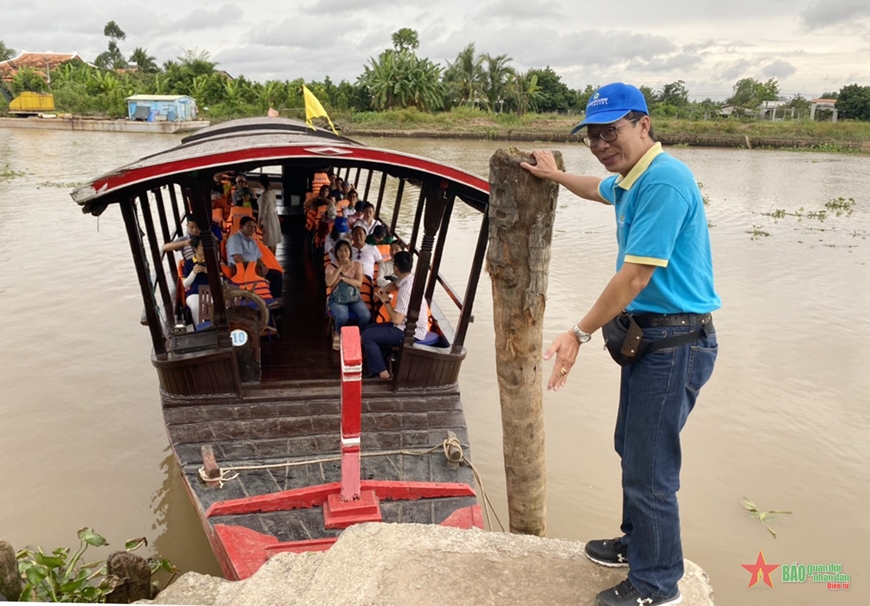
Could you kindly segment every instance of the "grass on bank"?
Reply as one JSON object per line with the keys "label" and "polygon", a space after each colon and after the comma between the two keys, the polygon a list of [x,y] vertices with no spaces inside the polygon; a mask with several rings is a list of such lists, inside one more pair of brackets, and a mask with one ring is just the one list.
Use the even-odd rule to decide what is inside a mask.
{"label": "grass on bank", "polygon": [[[515,114],[496,114],[470,108],[455,108],[449,112],[428,113],[410,109],[370,112],[337,113],[332,117],[336,125],[351,133],[362,133],[368,131],[422,131],[472,133],[482,133],[515,131],[538,132],[569,132],[580,119],[578,115],[528,113],[520,117]],[[656,132],[663,135],[680,136],[748,136],[752,138],[825,140],[833,142],[870,142],[870,122],[842,121],[837,123],[794,120],[772,122],[732,118],[720,118],[709,120],[691,120],[657,117],[653,115],[653,122]]]}

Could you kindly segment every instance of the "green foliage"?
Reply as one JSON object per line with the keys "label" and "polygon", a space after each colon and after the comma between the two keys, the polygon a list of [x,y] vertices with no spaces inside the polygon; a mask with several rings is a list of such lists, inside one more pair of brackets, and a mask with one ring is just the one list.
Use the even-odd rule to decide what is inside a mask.
{"label": "green foliage", "polygon": [[786,103],[785,107],[794,109],[800,112],[807,114],[811,111],[811,105],[810,101],[806,99],[800,94],[796,94]]}
{"label": "green foliage", "polygon": [[371,98],[372,109],[388,109],[414,107],[426,111],[443,108],[444,104],[444,93],[445,87],[441,79],[442,66],[433,63],[427,58],[418,58],[414,50],[400,49],[388,49],[382,52],[376,61],[373,57],[364,68],[364,73],[359,77],[358,84],[366,89]]}
{"label": "green foliage", "polygon": [[[599,86],[587,85],[583,91],[577,91],[577,99],[576,106],[584,111],[589,101]],[[646,98],[647,92],[644,91],[645,88],[649,92],[650,96],[647,100],[648,106],[651,102],[652,96],[652,90],[648,87],[640,87]]]}
{"label": "green foliage", "polygon": [[654,90],[649,86],[643,85],[638,88],[643,95],[649,109],[652,110],[655,104],[657,99],[657,95]]}
{"label": "green foliage", "polygon": [[116,70],[128,67],[128,63],[121,52],[117,41],[126,39],[126,35],[120,27],[113,21],[109,21],[104,27],[103,34],[110,39],[108,45],[108,50],[98,55],[94,62],[97,67]]}
{"label": "green foliage", "polygon": [[485,93],[483,64],[484,56],[475,54],[475,43],[470,43],[459,53],[453,63],[448,63],[448,67],[442,76],[446,86],[445,94],[451,106],[468,105],[474,104],[476,100],[482,99],[486,97]]}
{"label": "green foliage", "polygon": [[130,56],[129,62],[136,65],[139,72],[148,73],[156,73],[158,69],[155,58],[149,55],[145,49],[140,47],[137,47]]}
{"label": "green foliage", "polygon": [[517,113],[521,116],[531,109],[533,110],[537,109],[537,104],[541,98],[541,91],[538,85],[538,76],[530,70],[524,73],[516,75],[513,88],[517,105]]}
{"label": "green foliage", "polygon": [[841,89],[835,106],[843,118],[864,121],[870,121],[870,86],[861,86],[857,84],[853,84],[845,86]]}
{"label": "green foliage", "polygon": [[514,69],[507,64],[513,60],[505,54],[494,56],[485,53],[483,57],[484,67],[484,88],[486,105],[488,109],[493,110],[502,105],[504,101],[509,95],[516,73]]}
{"label": "green foliage", "polygon": [[537,111],[542,112],[564,112],[576,109],[581,109],[577,107],[578,96],[567,85],[562,82],[560,76],[548,65],[545,69],[532,69],[528,71],[538,77],[537,83],[540,88],[540,97],[537,101]]}
{"label": "green foliage", "polygon": [[848,216],[852,214],[855,204],[855,200],[852,198],[845,199],[842,197],[831,200],[825,203],[825,208],[832,212],[838,217],[844,215]]}
{"label": "green foliage", "polygon": [[16,51],[12,48],[7,46],[3,41],[0,41],[0,62],[14,57],[17,55]]}
{"label": "green foliage", "polygon": [[417,31],[409,28],[402,28],[392,34],[391,39],[396,51],[416,51],[419,47],[419,39]]}
{"label": "green foliage", "polygon": [[753,225],[752,230],[745,231],[751,235],[751,240],[757,240],[763,237],[769,237],[770,233],[761,229],[760,226]]}
{"label": "green foliage", "polygon": [[748,511],[751,518],[758,519],[761,523],[771,534],[775,539],[777,536],[776,532],[765,522],[769,519],[778,514],[791,514],[791,511],[776,510],[764,511],[760,511],[752,501],[744,496],[741,502],[744,508]]}
{"label": "green foliage", "polygon": [[683,80],[678,80],[674,82],[664,85],[661,91],[656,95],[655,100],[658,103],[681,107],[689,105],[689,93]]}
{"label": "green foliage", "polygon": [[773,78],[764,83],[760,81],[750,78],[745,78],[738,81],[733,88],[734,94],[730,98],[726,100],[726,103],[745,108],[755,108],[764,101],[770,101],[778,99],[780,92],[777,80]]}
{"label": "green foliage", "polygon": [[[83,562],[82,558],[89,547],[99,547],[108,546],[108,542],[91,528],[85,527],[78,531],[79,547],[70,557],[70,549],[65,547],[54,549],[49,556],[39,546],[35,551],[28,549],[17,552],[18,569],[23,581],[23,589],[19,601],[99,603],[105,602],[106,596],[118,585],[119,579],[107,575],[106,565],[104,561]],[[152,575],[160,569],[175,576],[177,569],[165,559],[149,558],[148,562]],[[125,544],[125,551],[133,551],[148,544],[144,538],[128,540]]]}
{"label": "green foliage", "polygon": [[0,182],[10,180],[19,177],[24,176],[25,172],[23,171],[17,171],[10,169],[7,163],[0,172]]}
{"label": "green foliage", "polygon": [[104,26],[103,35],[108,37],[112,40],[123,40],[127,37],[125,33],[120,27],[117,23],[111,20]]}
{"label": "green foliage", "polygon": [[25,91],[42,92],[47,92],[49,88],[43,76],[30,67],[21,67],[17,72],[12,81],[11,86],[12,90],[16,95]]}

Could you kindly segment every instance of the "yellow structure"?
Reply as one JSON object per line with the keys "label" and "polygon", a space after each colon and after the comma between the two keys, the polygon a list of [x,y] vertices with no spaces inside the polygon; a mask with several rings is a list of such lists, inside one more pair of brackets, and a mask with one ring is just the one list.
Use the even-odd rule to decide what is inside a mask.
{"label": "yellow structure", "polygon": [[9,103],[9,113],[20,114],[38,114],[44,112],[53,112],[55,107],[52,93],[38,93],[29,91],[25,91]]}

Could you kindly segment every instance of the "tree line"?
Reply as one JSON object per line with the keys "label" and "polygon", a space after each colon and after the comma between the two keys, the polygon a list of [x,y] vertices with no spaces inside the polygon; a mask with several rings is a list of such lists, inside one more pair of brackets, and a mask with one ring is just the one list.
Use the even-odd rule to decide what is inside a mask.
{"label": "tree line", "polygon": [[[417,31],[405,27],[392,34],[392,47],[369,59],[355,83],[344,80],[336,84],[326,75],[322,81],[306,82],[302,79],[255,82],[242,75],[233,77],[221,70],[206,51],[186,50],[182,55],[159,66],[145,48],[137,47],[126,57],[119,46],[127,34],[112,20],[103,29],[108,48],[94,59],[93,66],[73,60],[52,71],[48,78],[28,67],[19,69],[10,86],[14,94],[27,90],[53,93],[58,110],[85,115],[127,116],[125,97],[135,94],[175,94],[192,96],[211,119],[264,115],[270,107],[286,115],[300,115],[304,105],[301,89],[303,82],[330,111],[353,113],[411,108],[430,113],[464,107],[499,114],[552,113],[581,113],[598,86],[589,85],[582,89],[570,89],[550,66],[522,71],[514,67],[512,57],[479,52],[471,42],[446,67],[418,55],[419,39]],[[698,119],[717,118],[723,104],[709,99],[694,103],[683,79],[656,89],[640,86],[653,115]],[[724,102],[735,107],[734,115],[752,117],[763,101],[784,101],[776,79],[761,81],[744,77],[733,86],[733,94]],[[836,99],[840,117],[870,121],[870,87],[853,84],[823,96]],[[784,106],[809,115],[810,101],[796,94]],[[0,60],[15,54],[0,40]]]}

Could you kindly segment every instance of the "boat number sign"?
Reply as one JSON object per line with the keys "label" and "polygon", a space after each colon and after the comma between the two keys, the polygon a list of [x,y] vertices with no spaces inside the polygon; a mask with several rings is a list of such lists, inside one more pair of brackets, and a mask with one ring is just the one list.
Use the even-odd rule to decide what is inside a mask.
{"label": "boat number sign", "polygon": [[248,340],[248,335],[246,331],[239,329],[234,329],[230,334],[232,344],[236,347],[240,347],[245,345]]}

